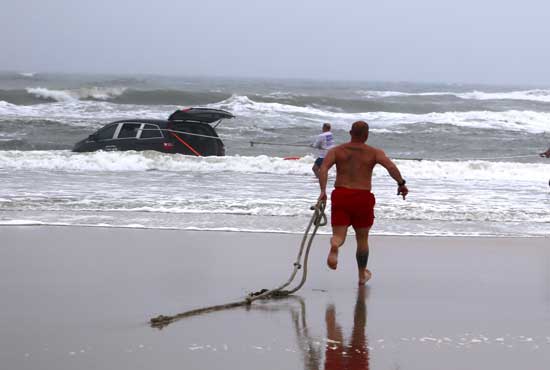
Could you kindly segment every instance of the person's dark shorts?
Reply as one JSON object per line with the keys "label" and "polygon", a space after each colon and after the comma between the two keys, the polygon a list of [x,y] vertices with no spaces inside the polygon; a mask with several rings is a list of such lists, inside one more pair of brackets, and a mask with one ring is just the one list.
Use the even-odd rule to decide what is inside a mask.
{"label": "person's dark shorts", "polygon": [[321,167],[321,166],[323,162],[324,158],[320,157],[316,159],[314,164],[316,165],[314,166],[320,167]]}
{"label": "person's dark shorts", "polygon": [[355,228],[368,228],[372,226],[374,222],[374,213],[375,199],[374,194],[367,190],[346,188],[342,187],[336,187],[331,194],[331,226],[347,226],[351,225]]}

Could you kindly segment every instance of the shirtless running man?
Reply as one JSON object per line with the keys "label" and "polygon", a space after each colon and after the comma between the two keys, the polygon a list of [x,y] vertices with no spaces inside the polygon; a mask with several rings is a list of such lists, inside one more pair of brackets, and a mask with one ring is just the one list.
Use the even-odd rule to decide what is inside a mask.
{"label": "shirtless running man", "polygon": [[327,153],[319,172],[320,195],[318,199],[326,199],[326,189],[329,169],[336,163],[336,173],[335,188],[331,195],[332,207],[331,211],[332,237],[330,241],[330,250],[327,260],[328,266],[332,269],[336,269],[338,260],[338,248],[343,245],[347,235],[348,226],[353,226],[356,234],[357,247],[356,258],[358,266],[359,284],[363,285],[370,279],[372,274],[367,268],[369,252],[368,238],[370,229],[374,221],[374,212],[375,198],[371,191],[371,184],[373,168],[378,164],[386,168],[390,175],[398,184],[397,195],[401,195],[405,200],[408,190],[398,168],[381,150],[365,144],[368,138],[369,130],[368,124],[363,121],[356,121],[350,131],[351,141],[333,148]]}

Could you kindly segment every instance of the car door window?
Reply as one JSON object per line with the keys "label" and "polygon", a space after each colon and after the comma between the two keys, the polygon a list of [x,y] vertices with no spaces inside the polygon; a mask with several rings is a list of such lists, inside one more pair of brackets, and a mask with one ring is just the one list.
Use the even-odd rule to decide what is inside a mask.
{"label": "car door window", "polygon": [[118,139],[136,138],[139,131],[138,130],[142,124],[138,123],[124,123],[122,126],[118,135]]}
{"label": "car door window", "polygon": [[146,124],[144,127],[140,137],[141,139],[158,138],[162,138],[163,136],[158,126],[156,125],[150,124]]}
{"label": "car door window", "polygon": [[114,134],[118,125],[114,124],[103,128],[99,130],[95,136],[97,140],[109,140],[113,139]]}

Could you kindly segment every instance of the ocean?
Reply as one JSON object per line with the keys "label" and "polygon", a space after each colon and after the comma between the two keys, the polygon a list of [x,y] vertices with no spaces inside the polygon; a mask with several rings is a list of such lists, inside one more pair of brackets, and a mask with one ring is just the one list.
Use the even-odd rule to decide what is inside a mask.
{"label": "ocean", "polygon": [[[405,201],[396,196],[396,185],[383,168],[376,168],[373,180],[373,191],[377,197],[376,220],[371,233],[380,235],[509,236],[541,237],[550,235],[550,160],[537,156],[550,146],[550,87],[293,80],[198,78],[161,76],[85,75],[0,72],[0,225],[79,225],[83,226],[292,233],[303,233],[319,193],[318,184],[311,171],[316,152],[307,146],[320,131],[322,123],[330,121],[337,144],[347,141],[350,125],[361,118],[370,124],[371,132],[368,143],[381,148],[397,163],[411,192]],[[148,152],[115,152],[71,153],[73,145],[107,123],[126,118],[149,118],[166,119],[175,109],[190,106],[209,107],[231,111],[237,118],[224,121],[216,128],[226,147],[226,157],[196,157]],[[250,145],[251,141],[305,145]],[[329,226],[320,229],[321,233],[330,233]],[[329,187],[335,178],[331,171]],[[301,157],[295,161],[284,157]]]}

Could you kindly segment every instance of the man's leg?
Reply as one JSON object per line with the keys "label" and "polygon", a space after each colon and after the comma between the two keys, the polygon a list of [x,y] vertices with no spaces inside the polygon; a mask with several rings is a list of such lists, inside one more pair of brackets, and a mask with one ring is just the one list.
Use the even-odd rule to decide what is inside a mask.
{"label": "man's leg", "polygon": [[371,272],[367,268],[368,259],[369,255],[369,250],[368,239],[369,235],[370,227],[366,228],[357,228],[355,229],[357,245],[356,258],[358,267],[359,283],[360,285],[364,285],[371,277]]}
{"label": "man's leg", "polygon": [[319,178],[319,174],[320,168],[322,164],[323,160],[324,159],[320,157],[316,159],[312,168],[312,170],[317,178]]}
{"label": "man's leg", "polygon": [[319,178],[319,173],[320,167],[315,164],[314,164],[312,168],[312,170],[316,177]]}
{"label": "man's leg", "polygon": [[328,266],[332,269],[336,269],[338,260],[338,248],[345,242],[348,226],[332,226],[333,234],[332,238],[330,240],[330,251],[328,256],[327,261]]}

